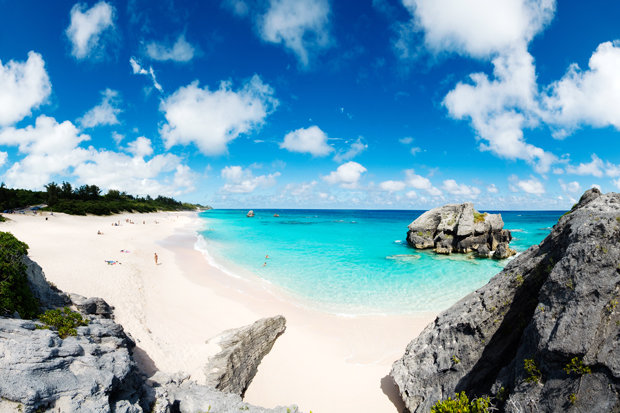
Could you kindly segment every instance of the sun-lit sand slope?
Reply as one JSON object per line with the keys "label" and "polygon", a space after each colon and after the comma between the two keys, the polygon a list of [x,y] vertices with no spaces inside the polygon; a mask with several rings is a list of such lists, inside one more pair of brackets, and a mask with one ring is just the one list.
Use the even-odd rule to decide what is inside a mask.
{"label": "sun-lit sand slope", "polygon": [[[344,412],[396,412],[396,408],[385,393],[394,390],[381,384],[393,361],[401,356],[407,344],[435,315],[400,316],[344,317],[328,314],[297,305],[283,292],[258,278],[239,278],[229,275],[210,265],[200,252],[194,249],[195,233],[201,224],[194,213],[162,213],[152,214],[127,214],[108,217],[78,217],[61,214],[47,215],[9,215],[10,222],[0,224],[0,230],[9,231],[30,246],[29,255],[42,266],[48,279],[64,291],[89,296],[99,296],[115,307],[115,317],[137,342],[136,355],[144,369],[151,372],[156,368],[168,372],[184,371],[200,382],[203,378],[202,370],[210,351],[205,341],[227,329],[243,326],[263,317],[281,314],[287,318],[287,329],[261,364],[257,375],[246,393],[246,401],[267,407],[295,403],[303,410],[317,413]],[[159,256],[159,266],[154,263],[154,252]],[[107,261],[119,261],[111,265]]]}

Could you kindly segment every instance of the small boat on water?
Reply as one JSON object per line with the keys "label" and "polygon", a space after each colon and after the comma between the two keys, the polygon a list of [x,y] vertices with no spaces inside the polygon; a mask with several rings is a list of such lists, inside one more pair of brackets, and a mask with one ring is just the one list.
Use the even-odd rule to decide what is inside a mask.
{"label": "small boat on water", "polygon": [[277,214],[272,215],[275,217],[279,217],[279,214],[275,213]]}
{"label": "small boat on water", "polygon": [[246,214],[246,217],[254,217],[254,212],[255,211],[251,210]]}

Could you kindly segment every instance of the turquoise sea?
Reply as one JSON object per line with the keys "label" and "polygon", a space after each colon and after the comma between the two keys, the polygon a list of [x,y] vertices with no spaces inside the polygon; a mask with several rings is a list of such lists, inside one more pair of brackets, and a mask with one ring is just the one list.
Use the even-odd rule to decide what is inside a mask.
{"label": "turquoise sea", "polygon": [[[232,273],[241,275],[251,273],[284,289],[302,303],[338,314],[410,314],[418,312],[443,310],[468,293],[482,286],[508,262],[474,258],[468,255],[441,256],[429,251],[418,251],[408,246],[405,240],[408,224],[425,211],[365,210],[254,210],[256,217],[246,218],[247,210],[210,210],[199,214],[206,224],[197,247],[208,252],[209,258]],[[507,229],[511,230],[514,238],[510,246],[520,252],[543,240],[564,211],[486,211],[492,213],[501,213]]]}

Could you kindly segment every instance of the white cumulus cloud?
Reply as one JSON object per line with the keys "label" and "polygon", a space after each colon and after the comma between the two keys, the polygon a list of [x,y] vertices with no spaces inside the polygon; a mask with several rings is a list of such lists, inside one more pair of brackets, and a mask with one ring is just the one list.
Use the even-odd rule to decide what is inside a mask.
{"label": "white cumulus cloud", "polygon": [[151,141],[147,137],[142,136],[133,141],[128,144],[127,151],[134,155],[134,156],[142,158],[146,156],[150,156],[153,152]]}
{"label": "white cumulus cloud", "polygon": [[195,55],[196,50],[185,38],[185,34],[181,34],[172,46],[156,42],[151,42],[146,45],[146,53],[151,59],[159,61],[165,61],[169,60],[177,62],[188,62],[192,60]]}
{"label": "white cumulus cloud", "polygon": [[471,74],[469,81],[459,83],[445,98],[443,103],[453,118],[469,120],[481,141],[480,150],[488,150],[502,158],[524,160],[533,166],[538,172],[545,173],[557,159],[553,154],[526,142],[522,130],[538,125],[540,118],[538,88],[533,57],[527,51],[528,44],[551,20],[555,12],[555,0],[475,0],[464,2],[457,0],[402,0],[413,16],[413,29],[422,32],[426,48],[434,53],[455,53],[480,59],[490,59],[493,66],[493,76],[482,73]]}
{"label": "white cumulus cloud", "polygon": [[591,154],[591,162],[587,163],[581,163],[577,166],[569,165],[565,168],[567,173],[579,175],[591,175],[597,177],[602,177],[604,174],[603,170],[604,166],[604,162],[595,154]]}
{"label": "white cumulus cloud", "polygon": [[266,117],[275,110],[278,102],[273,96],[274,92],[270,86],[263,83],[260,77],[256,75],[237,91],[232,91],[230,82],[222,82],[218,90],[212,91],[207,88],[200,88],[197,81],[180,88],[160,103],[160,109],[164,114],[167,122],[161,127],[160,132],[167,148],[177,145],[187,145],[193,143],[206,155],[215,155],[225,153],[227,149],[227,144],[242,134],[248,133],[262,125]]}
{"label": "white cumulus cloud", "polygon": [[577,64],[571,65],[562,79],[551,84],[549,88],[549,95],[545,97],[546,120],[551,124],[560,128],[555,137],[565,137],[574,129],[584,124],[599,127],[612,126],[620,131],[620,43],[605,42],[599,45],[588,62],[589,70],[581,70]]}
{"label": "white cumulus cloud", "polygon": [[78,3],[72,7],[70,14],[71,22],[65,33],[72,44],[72,55],[78,59],[83,59],[93,55],[93,53],[102,47],[101,37],[103,32],[114,27],[114,8],[108,3],[104,1],[100,1],[88,10],[86,4]]}
{"label": "white cumulus cloud", "polygon": [[527,193],[537,195],[541,195],[545,193],[545,189],[542,183],[533,177],[528,180],[517,181],[517,186],[522,190]]}
{"label": "white cumulus cloud", "polygon": [[558,180],[562,189],[564,192],[573,193],[577,193],[581,191],[581,185],[576,181],[565,183],[561,180]]}
{"label": "white cumulus cloud", "polygon": [[325,156],[332,152],[333,148],[327,144],[327,136],[317,125],[306,128],[301,128],[290,132],[285,135],[283,142],[280,143],[280,147],[288,150],[292,152],[305,153],[309,153],[316,157]]}
{"label": "white cumulus cloud", "polygon": [[45,63],[40,54],[32,51],[28,53],[28,59],[24,62],[17,62],[12,60],[3,65],[0,60],[0,126],[5,126],[10,125],[19,121],[31,114],[32,109],[36,108],[46,101],[51,92],[51,85],[48,74],[45,69]]}
{"label": "white cumulus cloud", "polygon": [[405,182],[401,181],[388,180],[388,181],[381,182],[379,186],[382,190],[390,192],[395,192],[403,190],[406,186]]}
{"label": "white cumulus cloud", "polygon": [[433,196],[439,196],[443,193],[438,188],[434,187],[429,179],[420,175],[415,174],[414,170],[409,169],[405,171],[406,177],[406,182],[408,186],[418,189],[425,190],[429,194]]}
{"label": "white cumulus cloud", "polygon": [[117,116],[122,110],[118,107],[120,100],[118,96],[118,92],[110,89],[107,89],[101,92],[102,96],[102,100],[100,104],[94,107],[87,112],[79,120],[80,125],[84,128],[92,128],[101,125],[110,125],[119,124]]}
{"label": "white cumulus cloud", "polygon": [[221,170],[221,176],[226,182],[222,189],[224,192],[235,193],[252,193],[256,188],[263,187],[269,187],[275,185],[276,179],[281,174],[278,172],[271,174],[256,176],[255,177],[250,169],[245,169],[240,166],[227,166]]}
{"label": "white cumulus cloud", "polygon": [[523,46],[493,58],[494,73],[495,79],[490,79],[484,72],[470,75],[471,83],[460,83],[444,98],[444,104],[455,119],[469,119],[473,127],[483,142],[480,147],[483,150],[488,150],[503,158],[524,160],[534,166],[537,171],[543,173],[548,171],[551,164],[557,159],[554,155],[526,142],[523,133],[524,127],[536,124],[538,108],[536,98],[537,90],[535,70],[532,57]]}
{"label": "white cumulus cloud", "polygon": [[89,135],[82,135],[76,127],[69,121],[59,123],[53,118],[42,115],[36,119],[34,127],[30,125],[22,129],[17,129],[13,127],[6,128],[0,132],[0,144],[5,145],[18,146],[20,153],[27,156],[12,165],[6,173],[4,178],[7,185],[31,189],[39,189],[49,182],[53,174],[66,173],[72,167],[88,159],[88,151],[77,147],[82,142],[90,139]]}
{"label": "white cumulus cloud", "polygon": [[487,191],[487,192],[492,193],[498,193],[498,188],[494,185],[496,184],[491,184],[486,187]]}
{"label": "white cumulus cloud", "polygon": [[330,9],[329,2],[325,0],[270,0],[267,11],[260,18],[259,26],[262,39],[269,42],[278,44],[282,43],[285,47],[295,53],[301,65],[307,66],[310,60],[310,55],[316,51],[328,46],[330,41],[328,28]]}
{"label": "white cumulus cloud", "polygon": [[10,167],[3,176],[3,180],[10,186],[32,189],[42,189],[44,185],[59,177],[69,180],[74,176],[80,184],[95,184],[104,189],[116,189],[139,195],[163,195],[174,196],[193,190],[192,174],[177,156],[171,154],[157,155],[147,161],[142,157],[146,151],[144,145],[136,156],[105,150],[98,150],[92,147],[86,149],[79,146],[90,139],[89,135],[81,134],[78,128],[69,121],[59,123],[53,118],[42,115],[36,119],[35,124],[19,129],[12,127],[5,128],[0,133],[0,145],[18,146],[19,152],[25,156]]}
{"label": "white cumulus cloud", "polygon": [[467,1],[457,0],[401,0],[413,16],[414,29],[423,31],[425,44],[428,49],[437,53],[447,51],[480,58],[499,52],[518,43],[527,43],[546,26],[555,13],[555,0],[471,0]]}
{"label": "white cumulus cloud", "polygon": [[481,191],[477,187],[469,186],[462,184],[458,184],[454,179],[443,180],[443,189],[447,192],[453,195],[457,195],[459,196],[475,198],[479,195]]}
{"label": "white cumulus cloud", "polygon": [[[159,195],[176,196],[193,190],[193,181],[181,180],[177,179],[180,173],[187,176],[188,171],[186,166],[181,165],[179,158],[172,154],[162,154],[154,156],[148,161],[138,156],[131,156],[121,153],[104,150],[98,151],[90,149],[88,162],[82,162],[75,166],[73,173],[81,183],[95,184],[104,189],[115,189],[133,194],[154,196]],[[186,186],[176,186],[181,183]]]}
{"label": "white cumulus cloud", "polygon": [[368,170],[357,162],[350,161],[341,165],[334,171],[332,171],[329,175],[322,177],[325,181],[331,184],[337,184],[345,188],[356,188],[363,173],[364,173]]}

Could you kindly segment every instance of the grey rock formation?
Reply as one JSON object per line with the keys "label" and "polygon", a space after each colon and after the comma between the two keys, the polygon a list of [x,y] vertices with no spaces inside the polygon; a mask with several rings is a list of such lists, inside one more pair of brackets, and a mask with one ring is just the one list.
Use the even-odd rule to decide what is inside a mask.
{"label": "grey rock formation", "polygon": [[87,298],[77,294],[70,294],[70,298],[73,303],[80,312],[87,315],[95,315],[100,316],[104,318],[113,318],[113,308],[109,305],[101,298],[97,297],[93,297]]}
{"label": "grey rock formation", "polygon": [[[472,202],[462,204],[450,204],[427,211],[408,226],[407,242],[416,249],[428,249],[433,248],[438,254],[465,253],[474,252],[481,248],[486,247],[492,252],[502,243],[508,244],[512,239],[510,231],[502,229],[504,224],[500,214],[481,214],[475,211]],[[496,254],[477,254],[482,257],[506,258],[514,254],[514,250],[507,248]]]}
{"label": "grey rock formation", "polygon": [[64,306],[70,304],[70,300],[67,295],[54,286],[49,284],[40,266],[27,256],[22,257],[22,261],[26,266],[26,273],[29,286],[35,298],[39,301],[40,305],[43,310]]}
{"label": "grey rock formation", "polygon": [[484,245],[480,246],[479,247],[477,250],[477,256],[483,258],[490,258],[491,256],[491,252],[487,244]]}
{"label": "grey rock formation", "polygon": [[177,412],[184,413],[207,412],[235,412],[246,411],[252,413],[297,413],[299,409],[295,406],[279,407],[268,409],[245,403],[239,395],[218,391],[211,387],[200,385],[183,377],[170,378],[158,372],[149,382],[155,401],[152,409],[152,413],[168,413]]}
{"label": "grey rock formation", "polygon": [[251,325],[227,331],[212,339],[207,343],[217,345],[222,349],[218,353],[211,357],[205,367],[206,384],[222,391],[243,396],[247,388],[254,377],[262,358],[272,349],[276,339],[286,330],[286,320],[282,315],[259,320]]}
{"label": "grey rock formation", "polygon": [[498,259],[504,259],[516,254],[516,251],[513,250],[509,248],[509,246],[507,242],[500,242],[497,246],[493,254],[493,258]]}
{"label": "grey rock formation", "polygon": [[124,333],[122,327],[110,320],[94,319],[85,327],[78,327],[78,336],[60,339],[55,331],[43,329],[36,329],[34,321],[0,318],[0,395],[3,400],[21,403],[25,412],[50,409],[61,411],[143,411],[139,402],[142,394],[141,385],[137,380],[136,368],[130,353],[133,343]]}
{"label": "grey rock formation", "polygon": [[620,412],[620,305],[620,194],[602,194],[593,188],[584,194],[578,204],[555,225],[551,233],[540,245],[532,247],[512,261],[485,286],[464,298],[442,314],[407,346],[404,356],[394,363],[391,374],[398,386],[402,398],[410,412],[427,412],[435,402],[463,391],[471,397],[490,395],[501,412]]}

